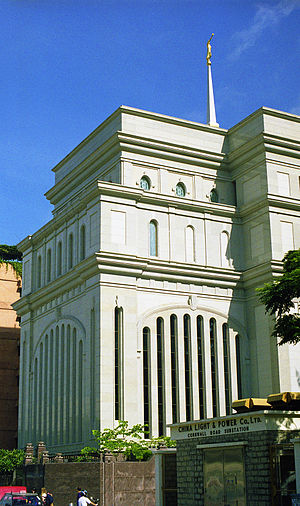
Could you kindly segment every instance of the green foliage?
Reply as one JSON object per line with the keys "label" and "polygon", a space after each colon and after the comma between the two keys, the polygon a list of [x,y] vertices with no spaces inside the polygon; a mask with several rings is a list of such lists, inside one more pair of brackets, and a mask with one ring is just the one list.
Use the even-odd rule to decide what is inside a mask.
{"label": "green foliage", "polygon": [[87,461],[100,454],[106,452],[114,454],[123,453],[128,459],[133,457],[134,459],[139,461],[148,459],[152,454],[152,449],[157,449],[163,447],[173,447],[177,444],[168,437],[162,437],[147,439],[144,437],[147,432],[146,427],[138,423],[130,428],[127,421],[119,421],[119,425],[113,429],[104,429],[102,432],[97,430],[92,431],[94,437],[98,445],[98,449],[86,447],[81,450],[81,456],[77,458],[80,461]]}
{"label": "green foliage", "polygon": [[11,246],[3,244],[1,245],[0,246],[0,265],[4,264],[9,265],[11,265],[16,274],[18,278],[21,278],[22,274],[22,253],[18,251],[16,246]]}
{"label": "green foliage", "polygon": [[0,473],[10,472],[14,470],[15,469],[22,467],[25,457],[25,452],[22,450],[10,450],[0,449]]}
{"label": "green foliage", "polygon": [[293,300],[300,297],[300,250],[290,251],[285,255],[283,261],[283,274],[272,282],[265,284],[262,288],[258,289],[260,299],[265,305],[266,311],[275,316],[276,321],[272,335],[280,339],[279,344],[281,345],[286,343],[295,344],[300,341],[300,315],[294,313],[290,314],[290,310],[295,307]]}

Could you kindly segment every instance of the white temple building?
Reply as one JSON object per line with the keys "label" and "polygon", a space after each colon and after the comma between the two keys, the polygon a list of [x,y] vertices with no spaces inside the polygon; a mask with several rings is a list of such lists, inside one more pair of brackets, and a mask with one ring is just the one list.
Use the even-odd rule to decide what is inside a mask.
{"label": "white temple building", "polygon": [[283,254],[300,246],[299,192],[300,144],[300,117],[263,107],[229,130],[123,106],[109,117],[54,168],[55,184],[45,195],[54,206],[53,220],[17,245],[24,255],[23,297],[13,305],[21,317],[21,356],[19,422],[19,446],[43,440],[51,451],[75,451],[91,441],[91,429],[112,427],[121,419],[149,425],[150,435],[165,434],[168,423],[230,414],[232,400],[247,396],[263,397],[273,392],[299,390],[300,364],[300,346],[278,346],[271,335],[272,323],[255,290],[281,272]]}

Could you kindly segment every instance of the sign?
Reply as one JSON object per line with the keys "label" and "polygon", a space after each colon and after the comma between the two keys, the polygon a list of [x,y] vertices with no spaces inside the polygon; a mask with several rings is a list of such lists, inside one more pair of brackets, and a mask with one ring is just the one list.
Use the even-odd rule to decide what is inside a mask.
{"label": "sign", "polygon": [[299,429],[300,421],[298,415],[290,416],[281,414],[281,418],[275,413],[253,412],[250,414],[236,415],[190,422],[184,422],[181,424],[171,425],[171,438],[177,440],[206,437],[214,437],[216,436],[267,430],[295,430]]}

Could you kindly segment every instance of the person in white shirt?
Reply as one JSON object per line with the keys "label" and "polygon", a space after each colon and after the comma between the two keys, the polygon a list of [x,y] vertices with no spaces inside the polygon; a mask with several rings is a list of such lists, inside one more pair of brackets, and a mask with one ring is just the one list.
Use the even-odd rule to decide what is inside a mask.
{"label": "person in white shirt", "polygon": [[93,506],[97,506],[96,503],[92,502],[87,496],[87,491],[83,491],[83,494],[85,494],[81,496],[78,501],[78,506],[88,506],[86,505],[91,504]]}

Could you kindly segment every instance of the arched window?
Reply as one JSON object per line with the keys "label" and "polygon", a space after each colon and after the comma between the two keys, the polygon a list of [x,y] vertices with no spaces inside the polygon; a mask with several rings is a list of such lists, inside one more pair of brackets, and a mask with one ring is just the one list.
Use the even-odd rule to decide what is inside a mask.
{"label": "arched window", "polygon": [[177,341],[178,331],[177,316],[173,313],[170,317],[170,326],[171,348],[171,380],[172,402],[172,420],[174,424],[179,420],[178,405],[177,398],[178,400],[178,379],[177,356]]}
{"label": "arched window", "polygon": [[231,412],[230,386],[230,373],[229,350],[228,327],[228,326],[225,322],[222,327],[223,337],[223,349],[224,371],[224,381],[225,395],[225,399],[226,415],[229,415]]}
{"label": "arched window", "polygon": [[122,308],[116,307],[114,312],[115,324],[115,420],[122,420],[122,402],[123,398],[122,391],[123,380],[122,369],[122,360],[123,338],[123,312]]}
{"label": "arched window", "polygon": [[199,315],[197,318],[197,345],[198,367],[198,374],[199,396],[199,403],[200,419],[205,418],[205,382],[204,359],[204,355],[203,332],[203,318]]}
{"label": "arched window", "polygon": [[68,239],[68,269],[72,269],[73,268],[74,256],[74,250],[73,239],[73,235],[74,234],[70,233]]}
{"label": "arched window", "polygon": [[42,262],[41,255],[38,255],[37,262],[37,288],[41,288],[42,278]]}
{"label": "arched window", "polygon": [[176,189],[175,191],[177,196],[182,197],[184,197],[186,194],[186,188],[184,184],[180,182],[176,185]]}
{"label": "arched window", "polygon": [[149,247],[150,252],[150,256],[158,256],[158,225],[156,221],[155,220],[151,220],[150,223],[149,236],[150,234],[149,240],[150,238],[150,249]]}
{"label": "arched window", "polygon": [[230,267],[230,260],[229,241],[229,236],[227,232],[226,231],[222,231],[220,240],[221,244],[221,266],[224,267]]}
{"label": "arched window", "polygon": [[238,397],[240,399],[241,399],[243,394],[242,389],[241,367],[241,357],[240,340],[240,336],[237,334],[235,338],[236,352],[236,363],[237,377]]}
{"label": "arched window", "polygon": [[194,262],[195,258],[195,254],[194,237],[194,228],[191,226],[187,226],[186,229],[186,238],[185,236],[186,244],[186,261],[190,263]]}
{"label": "arched window", "polygon": [[142,188],[144,190],[149,190],[151,186],[151,182],[149,178],[147,176],[143,176],[140,180],[140,188]]}
{"label": "arched window", "polygon": [[63,242],[59,241],[57,247],[57,276],[60,276],[62,273],[62,243]]}
{"label": "arched window", "polygon": [[164,407],[164,366],[163,368],[164,360],[164,354],[163,350],[164,346],[164,321],[160,316],[157,320],[157,372],[158,406],[158,435],[160,436],[164,435],[164,424],[165,420]]}
{"label": "arched window", "polygon": [[82,225],[80,229],[80,261],[81,261],[85,258],[86,254],[86,232],[85,225]]}
{"label": "arched window", "polygon": [[219,199],[217,190],[214,188],[213,187],[210,193],[210,201],[215,203],[219,202]]}
{"label": "arched window", "polygon": [[144,327],[143,330],[143,398],[144,404],[143,408],[144,420],[144,424],[146,427],[145,439],[146,438],[150,437],[150,428],[151,430],[150,423],[150,330],[148,327]]}
{"label": "arched window", "polygon": [[191,373],[191,355],[190,351],[191,343],[191,324],[189,315],[185,314],[184,317],[184,358],[185,380],[185,390],[186,412],[186,419],[187,421],[192,419],[192,396]]}
{"label": "arched window", "polygon": [[46,268],[47,276],[47,282],[50,282],[51,280],[51,275],[52,261],[51,257],[52,253],[50,247],[47,251],[47,270]]}
{"label": "arched window", "polygon": [[217,383],[218,379],[217,374],[217,349],[216,342],[217,344],[216,325],[216,321],[213,317],[210,320],[210,341],[211,369],[211,373],[212,393],[213,417],[216,417],[218,414],[218,390]]}

